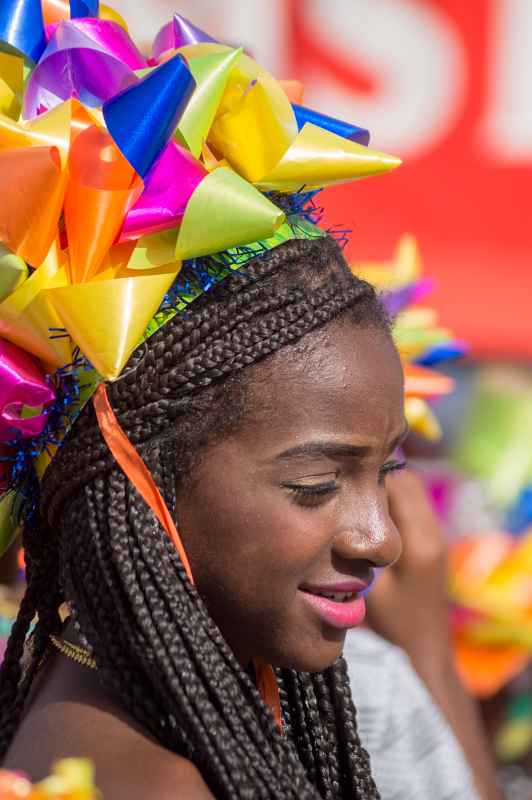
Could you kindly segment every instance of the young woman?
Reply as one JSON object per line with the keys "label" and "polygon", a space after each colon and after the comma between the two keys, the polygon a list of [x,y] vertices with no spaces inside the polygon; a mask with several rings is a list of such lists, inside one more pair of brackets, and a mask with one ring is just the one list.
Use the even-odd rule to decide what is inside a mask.
{"label": "young woman", "polygon": [[[360,744],[342,650],[347,630],[363,620],[365,591],[372,582],[374,568],[392,564],[400,556],[400,539],[388,513],[385,476],[399,466],[393,455],[405,432],[402,372],[385,315],[372,287],[352,275],[335,243],[327,238],[288,242],[258,258],[191,305],[186,316],[177,316],[135,352],[121,379],[109,385],[107,393],[117,419],[150,470],[179,529],[195,583],[189,581],[185,566],[162,527],[114,460],[101,435],[92,406],[87,406],[43,477],[40,528],[26,534],[29,585],[8,647],[0,688],[0,754],[7,768],[22,769],[37,778],[47,773],[53,761],[65,755],[86,755],[95,762],[98,784],[105,798],[377,798],[367,756]],[[261,664],[274,665],[281,696],[282,726],[278,726],[254,685]],[[24,638],[35,613],[39,616],[30,651],[23,660]],[[70,616],[63,625],[58,609],[67,602]]]}

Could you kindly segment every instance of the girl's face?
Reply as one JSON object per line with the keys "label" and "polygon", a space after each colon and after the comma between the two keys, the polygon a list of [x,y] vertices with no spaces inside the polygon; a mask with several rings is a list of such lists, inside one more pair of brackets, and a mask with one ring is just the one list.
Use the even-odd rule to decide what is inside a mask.
{"label": "girl's face", "polygon": [[[401,554],[401,540],[389,515],[384,474],[393,464],[393,452],[405,433],[402,366],[389,336],[380,330],[336,324],[306,338],[297,348],[284,349],[264,364],[251,368],[248,410],[238,432],[206,450],[194,474],[192,484],[181,489],[178,499],[178,523],[198,588],[211,614],[242,665],[254,658],[303,671],[320,671],[332,664],[341,653],[347,629],[361,622],[364,608],[361,592],[372,582],[374,568],[392,564]],[[323,598],[322,592],[335,595],[332,599]]]}

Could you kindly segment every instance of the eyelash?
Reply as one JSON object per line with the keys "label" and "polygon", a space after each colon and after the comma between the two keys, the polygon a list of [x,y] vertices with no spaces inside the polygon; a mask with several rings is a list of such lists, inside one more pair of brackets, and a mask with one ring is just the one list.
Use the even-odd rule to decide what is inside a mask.
{"label": "eyelash", "polygon": [[[326,483],[306,486],[285,484],[283,487],[289,491],[294,502],[304,507],[311,508],[319,506],[340,489],[340,488],[334,480]],[[385,478],[389,473],[403,469],[407,463],[393,460],[384,464],[379,471],[379,485],[384,485]]]}
{"label": "eyelash", "polygon": [[384,485],[385,477],[392,472],[402,470],[407,466],[405,461],[390,460],[384,464],[381,468],[379,472],[379,485]]}
{"label": "eyelash", "polygon": [[330,482],[311,486],[291,485],[285,485],[285,488],[288,489],[293,500],[298,504],[305,507],[314,507],[319,505],[327,499],[339,489],[339,486],[333,481]]}

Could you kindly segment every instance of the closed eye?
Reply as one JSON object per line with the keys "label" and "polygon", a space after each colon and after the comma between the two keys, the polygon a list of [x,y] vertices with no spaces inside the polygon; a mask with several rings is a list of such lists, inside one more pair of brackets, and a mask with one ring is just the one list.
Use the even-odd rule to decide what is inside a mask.
{"label": "closed eye", "polygon": [[335,481],[330,481],[326,483],[312,484],[300,484],[282,483],[283,488],[287,490],[292,500],[300,506],[312,508],[321,505],[337,492],[340,488]]}

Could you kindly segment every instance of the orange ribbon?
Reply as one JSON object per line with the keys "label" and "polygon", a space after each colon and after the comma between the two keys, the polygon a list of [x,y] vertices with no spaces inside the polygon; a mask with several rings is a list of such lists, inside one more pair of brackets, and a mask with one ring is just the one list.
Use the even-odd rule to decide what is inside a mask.
{"label": "orange ribbon", "polygon": [[185,549],[173,519],[163,498],[146,464],[131,443],[118,422],[108,398],[105,386],[102,382],[98,387],[92,399],[101,433],[110,451],[125,474],[155,515],[175,546],[190,581],[193,585],[194,581]]}
{"label": "orange ribbon", "polygon": [[[101,383],[98,387],[92,399],[99,427],[106,444],[119,466],[153,512],[169,536],[177,551],[190,581],[194,583],[190,564],[182,541],[170,512],[146,464],[131,443],[117,420],[108,398],[105,384]],[[270,709],[279,728],[282,728],[282,720],[279,690],[276,677],[272,667],[259,661],[255,661],[257,688],[264,702]]]}

